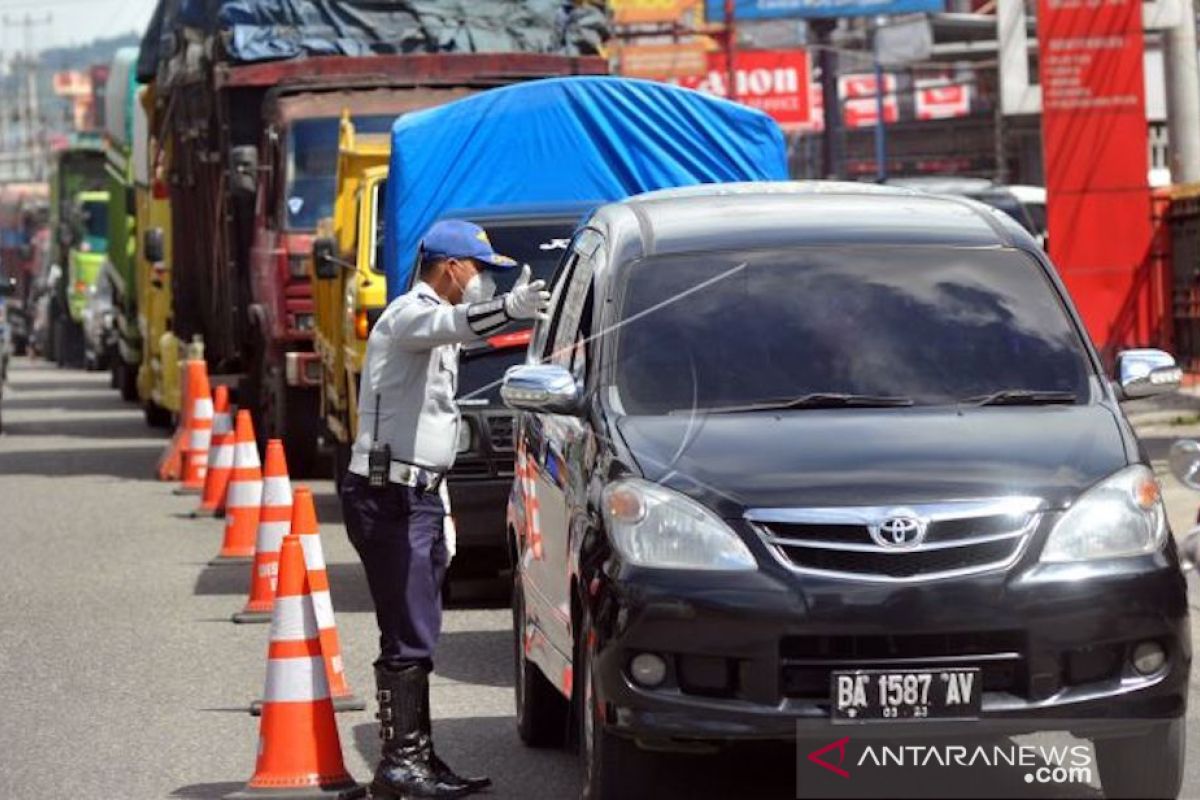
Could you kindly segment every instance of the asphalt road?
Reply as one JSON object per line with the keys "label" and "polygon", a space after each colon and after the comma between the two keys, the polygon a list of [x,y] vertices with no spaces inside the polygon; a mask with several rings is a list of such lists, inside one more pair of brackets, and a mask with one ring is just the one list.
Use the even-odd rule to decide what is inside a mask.
{"label": "asphalt road", "polygon": [[[63,371],[41,362],[15,359],[3,398],[0,443],[0,684],[0,798],[218,798],[241,787],[253,772],[258,723],[245,709],[261,691],[265,674],[266,625],[234,626],[228,616],[243,604],[249,581],[245,567],[207,567],[220,546],[221,522],[186,517],[197,501],[151,479],[166,438],[144,426],[139,409],[121,402],[103,374]],[[441,755],[463,771],[488,773],[496,782],[491,798],[568,798],[578,796],[577,762],[573,754],[525,749],[517,739],[512,716],[510,615],[502,582],[457,585],[432,679],[435,735]],[[716,757],[670,757],[660,761],[649,797],[794,797],[795,754],[787,747],[742,750]],[[350,686],[365,699],[371,695],[370,664],[375,648],[374,622],[364,580],[344,532],[331,483],[313,484]],[[367,780],[378,753],[373,710],[338,715],[344,760],[352,775]],[[1151,434],[1157,456],[1180,432],[1200,431],[1200,416],[1184,408],[1176,419],[1156,411]],[[1193,518],[1200,496],[1173,486],[1168,496],[1176,529]],[[1190,743],[1189,796],[1200,797],[1200,734]],[[970,796],[978,786],[946,786],[947,796]],[[1081,795],[1098,797],[1095,781]]]}

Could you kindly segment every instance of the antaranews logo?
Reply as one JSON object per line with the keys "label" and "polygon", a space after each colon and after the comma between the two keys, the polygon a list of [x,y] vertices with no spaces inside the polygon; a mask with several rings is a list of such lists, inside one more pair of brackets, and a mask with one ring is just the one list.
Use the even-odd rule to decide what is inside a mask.
{"label": "antaranews logo", "polygon": [[[851,757],[849,767],[942,768],[1007,768],[1023,774],[1024,783],[1085,784],[1092,782],[1094,757],[1091,747],[1084,744],[1060,745],[1021,744],[1011,742],[1006,744],[974,745],[934,744],[915,744],[893,745],[866,744],[856,758]],[[847,765],[847,752],[851,737],[845,736],[807,754],[807,760],[819,767],[843,778],[851,777]]]}

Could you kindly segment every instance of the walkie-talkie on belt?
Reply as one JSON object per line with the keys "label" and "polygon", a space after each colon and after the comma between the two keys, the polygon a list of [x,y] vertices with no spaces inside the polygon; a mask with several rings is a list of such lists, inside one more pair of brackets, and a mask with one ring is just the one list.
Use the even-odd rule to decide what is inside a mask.
{"label": "walkie-talkie on belt", "polygon": [[387,486],[391,461],[390,445],[381,442],[379,436],[379,427],[380,405],[381,396],[377,393],[375,400],[375,408],[372,441],[368,457],[368,485],[372,488],[383,488]]}

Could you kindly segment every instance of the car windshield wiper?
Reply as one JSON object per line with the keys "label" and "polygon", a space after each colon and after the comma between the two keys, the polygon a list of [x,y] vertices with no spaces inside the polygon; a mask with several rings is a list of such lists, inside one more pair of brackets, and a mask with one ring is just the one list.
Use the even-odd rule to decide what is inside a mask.
{"label": "car windshield wiper", "polygon": [[[802,409],[840,408],[850,407],[867,408],[904,407],[913,405],[913,399],[902,396],[888,396],[836,393],[809,393],[798,397],[769,400],[748,404],[699,409],[701,413],[718,414],[775,410]],[[677,414],[690,413],[689,409],[680,409],[670,413]]]}
{"label": "car windshield wiper", "polygon": [[973,396],[959,400],[960,404],[977,406],[998,405],[1036,405],[1069,404],[1075,403],[1077,399],[1077,394],[1067,391],[1045,390],[1007,389],[981,395]]}

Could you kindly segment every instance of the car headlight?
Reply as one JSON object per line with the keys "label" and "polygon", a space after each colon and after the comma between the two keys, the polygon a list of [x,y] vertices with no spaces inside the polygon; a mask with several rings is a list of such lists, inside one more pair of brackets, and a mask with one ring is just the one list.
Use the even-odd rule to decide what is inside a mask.
{"label": "car headlight", "polygon": [[614,545],[623,557],[631,563],[645,567],[702,570],[754,570],[758,566],[746,543],[723,521],[702,505],[679,493],[642,479],[623,479],[608,485],[602,495],[603,512],[607,528]]}
{"label": "car headlight", "polygon": [[1043,562],[1068,562],[1098,559],[1137,556],[1154,552],[1162,545],[1167,531],[1166,517],[1159,486],[1151,470],[1140,464],[1121,470],[1084,492],[1055,525],[1048,538],[1041,556]]}

